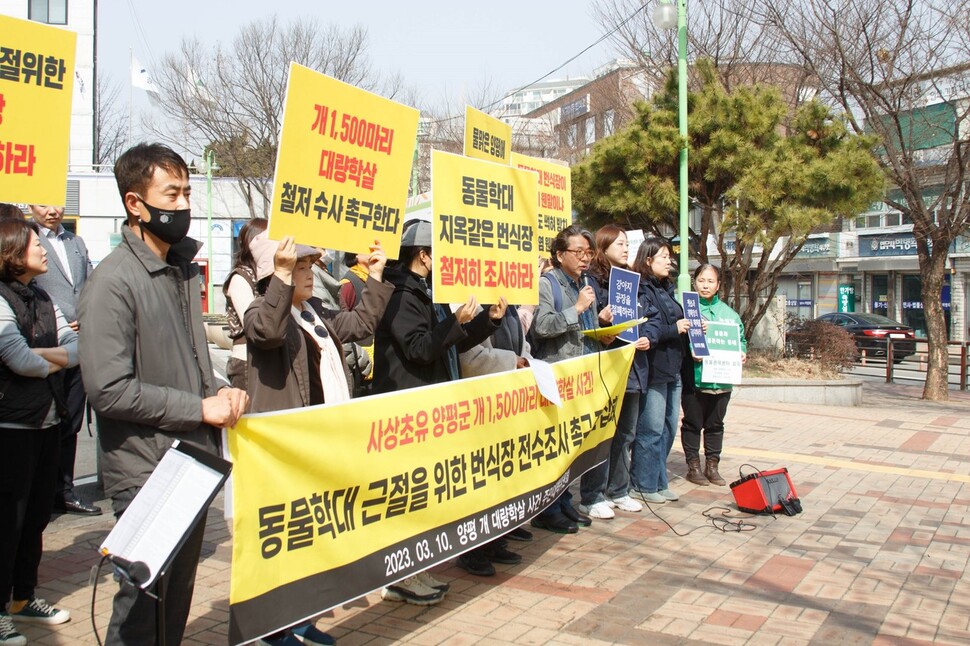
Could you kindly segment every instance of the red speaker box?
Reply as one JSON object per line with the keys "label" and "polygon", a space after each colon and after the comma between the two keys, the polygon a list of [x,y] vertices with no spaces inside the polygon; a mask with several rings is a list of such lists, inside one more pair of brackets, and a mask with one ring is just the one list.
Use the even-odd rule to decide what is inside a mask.
{"label": "red speaker box", "polygon": [[788,474],[787,467],[768,471],[759,471],[744,476],[730,484],[738,509],[743,512],[759,514],[771,514],[782,512],[792,517],[803,510],[793,484]]}

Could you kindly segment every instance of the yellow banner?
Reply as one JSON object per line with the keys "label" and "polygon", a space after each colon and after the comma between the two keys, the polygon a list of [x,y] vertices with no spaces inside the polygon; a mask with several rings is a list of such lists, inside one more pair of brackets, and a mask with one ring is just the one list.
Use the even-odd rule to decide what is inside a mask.
{"label": "yellow banner", "polygon": [[554,161],[539,159],[513,152],[511,163],[513,167],[535,172],[538,176],[538,225],[537,248],[540,256],[548,258],[550,254],[552,241],[560,231],[571,225],[573,221],[571,201],[571,171],[568,166]]}
{"label": "yellow banner", "polygon": [[76,33],[43,24],[0,15],[0,201],[29,203],[61,206],[66,203],[66,194],[76,42]]}
{"label": "yellow banner", "polygon": [[258,638],[452,558],[497,537],[532,518],[552,503],[572,480],[607,458],[634,349],[629,346],[552,364],[564,406],[558,408],[541,397],[531,370],[520,370],[325,406],[244,417],[228,435],[233,464],[234,515],[233,556],[230,596],[230,643],[237,644]]}
{"label": "yellow banner", "polygon": [[534,173],[433,150],[432,157],[432,193],[434,258],[433,289],[435,301],[441,303],[464,302],[473,294],[480,303],[496,303],[502,295],[512,304],[538,304],[538,273],[534,240],[536,232],[536,178]]}
{"label": "yellow banner", "polygon": [[419,118],[418,110],[378,96],[291,62],[275,175],[269,235],[272,240],[291,234],[300,243],[346,251],[367,252],[375,239],[380,240],[389,258],[397,258]]}
{"label": "yellow banner", "polygon": [[464,155],[471,158],[509,165],[512,152],[512,129],[510,125],[470,106],[466,106],[465,117],[464,146]]}

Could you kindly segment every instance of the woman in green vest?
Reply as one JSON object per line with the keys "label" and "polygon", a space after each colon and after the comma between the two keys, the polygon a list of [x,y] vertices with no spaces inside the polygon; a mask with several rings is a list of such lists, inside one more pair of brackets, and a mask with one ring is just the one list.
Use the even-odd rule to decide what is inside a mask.
{"label": "woman in green vest", "polygon": [[[724,420],[731,394],[732,384],[705,383],[701,381],[703,364],[701,359],[688,356],[685,361],[693,361],[692,379],[685,379],[682,397],[683,417],[681,433],[682,445],[688,467],[687,481],[706,487],[708,482],[721,486],[727,484],[717,471],[723,443]],[[706,333],[707,321],[736,323],[739,327],[743,363],[746,359],[747,343],[742,322],[738,314],[718,297],[720,282],[720,272],[718,267],[710,264],[701,264],[694,272],[694,286],[700,298],[700,312]],[[699,453],[702,433],[706,463],[702,473]]]}

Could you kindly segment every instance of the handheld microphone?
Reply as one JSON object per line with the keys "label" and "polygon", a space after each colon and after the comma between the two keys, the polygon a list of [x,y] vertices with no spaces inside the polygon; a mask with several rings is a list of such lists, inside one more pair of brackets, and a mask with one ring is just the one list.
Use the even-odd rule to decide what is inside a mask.
{"label": "handheld microphone", "polygon": [[143,561],[131,561],[122,557],[113,555],[105,551],[103,553],[122,575],[133,584],[139,585],[148,581],[151,577],[150,569]]}

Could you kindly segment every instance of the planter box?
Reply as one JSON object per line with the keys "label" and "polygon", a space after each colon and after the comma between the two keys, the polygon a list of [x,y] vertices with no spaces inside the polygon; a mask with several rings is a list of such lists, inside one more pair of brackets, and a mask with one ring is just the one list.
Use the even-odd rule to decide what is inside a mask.
{"label": "planter box", "polygon": [[748,378],[740,385],[734,387],[732,399],[743,401],[828,405],[839,406],[862,406],[863,391],[861,381],[849,379],[833,380],[815,380]]}

